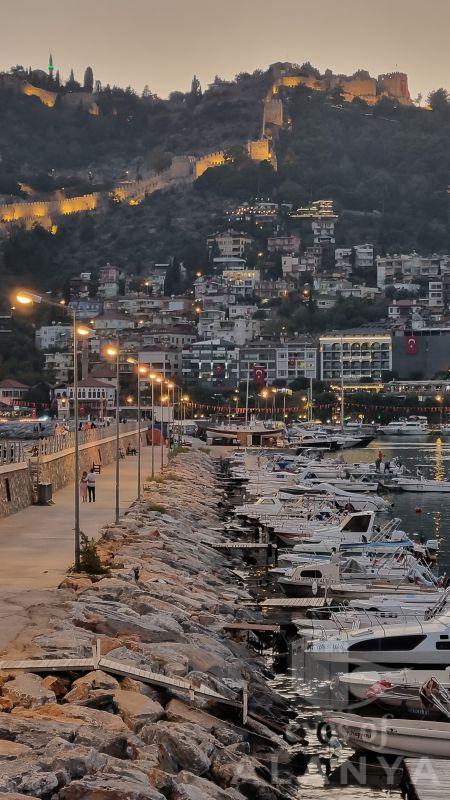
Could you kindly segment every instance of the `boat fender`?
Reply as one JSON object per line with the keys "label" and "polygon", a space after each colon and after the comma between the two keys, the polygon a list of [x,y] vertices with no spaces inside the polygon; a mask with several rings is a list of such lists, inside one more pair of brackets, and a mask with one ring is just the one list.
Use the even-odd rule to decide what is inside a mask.
{"label": "boat fender", "polygon": [[316,734],[318,739],[320,743],[324,745],[328,745],[332,737],[332,730],[330,724],[323,721],[318,724]]}

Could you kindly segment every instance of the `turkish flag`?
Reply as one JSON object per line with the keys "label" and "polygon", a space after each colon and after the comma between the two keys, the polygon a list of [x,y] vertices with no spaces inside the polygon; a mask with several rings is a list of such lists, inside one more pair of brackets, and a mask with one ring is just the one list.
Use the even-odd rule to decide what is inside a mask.
{"label": "turkish flag", "polygon": [[410,355],[414,355],[418,353],[419,348],[419,344],[417,338],[413,336],[408,336],[405,341],[405,347],[406,353]]}
{"label": "turkish flag", "polygon": [[260,366],[255,366],[253,370],[253,383],[256,385],[262,385],[265,383],[266,375],[266,371],[264,367]]}
{"label": "turkish flag", "polygon": [[224,369],[224,365],[222,364],[217,364],[215,367],[215,373],[216,375],[220,375],[223,373]]}

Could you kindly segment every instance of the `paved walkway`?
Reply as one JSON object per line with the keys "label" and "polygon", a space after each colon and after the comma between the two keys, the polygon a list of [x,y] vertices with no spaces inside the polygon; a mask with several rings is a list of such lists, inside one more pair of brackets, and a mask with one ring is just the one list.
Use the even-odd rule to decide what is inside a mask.
{"label": "paved walkway", "polygon": [[[54,588],[60,583],[74,559],[74,494],[73,483],[54,494],[54,505],[42,507],[32,506],[0,521],[0,590]],[[97,477],[97,499],[95,504],[80,503],[80,528],[90,537],[98,538],[99,530],[103,525],[114,520],[115,508],[115,462],[102,469],[101,475]],[[137,497],[137,458],[130,456],[120,461],[121,481],[121,512],[125,511]],[[142,463],[141,472],[143,481],[151,473],[151,447],[143,446],[142,451]],[[155,447],[155,470],[160,471],[160,448]],[[165,464],[168,457],[165,450]]]}

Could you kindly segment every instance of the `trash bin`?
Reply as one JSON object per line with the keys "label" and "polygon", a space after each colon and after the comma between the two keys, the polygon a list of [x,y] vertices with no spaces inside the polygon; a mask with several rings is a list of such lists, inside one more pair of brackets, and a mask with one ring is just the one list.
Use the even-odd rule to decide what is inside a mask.
{"label": "trash bin", "polygon": [[38,489],[37,494],[37,505],[46,505],[52,501],[52,483],[39,483],[37,489]]}

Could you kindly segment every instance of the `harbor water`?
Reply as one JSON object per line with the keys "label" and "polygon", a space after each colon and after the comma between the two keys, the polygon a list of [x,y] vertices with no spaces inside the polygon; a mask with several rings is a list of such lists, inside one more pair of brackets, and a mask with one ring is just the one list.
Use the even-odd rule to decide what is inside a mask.
{"label": "harbor water", "polygon": [[[321,695],[329,697],[330,686],[322,686],[320,680],[309,677],[306,683],[289,660],[287,667],[273,679],[273,686],[282,694],[293,702],[298,712],[298,720],[305,728],[305,741],[298,749],[305,755],[304,770],[297,778],[299,800],[335,800],[382,800],[387,797],[400,798],[401,759],[383,759],[381,764],[375,756],[367,755],[355,760],[353,750],[333,739],[329,745],[320,745],[314,730],[322,718]],[[450,575],[450,494],[424,494],[400,492],[385,495],[393,503],[390,511],[380,515],[380,521],[396,516],[401,519],[401,528],[408,534],[418,533],[426,539],[436,539],[439,544],[438,569],[440,575]],[[429,436],[411,438],[398,436],[379,438],[363,449],[345,450],[342,454],[347,463],[373,462],[380,450],[386,462],[397,457],[414,476],[418,468],[425,477],[439,479],[450,478],[450,438],[446,440]]]}

